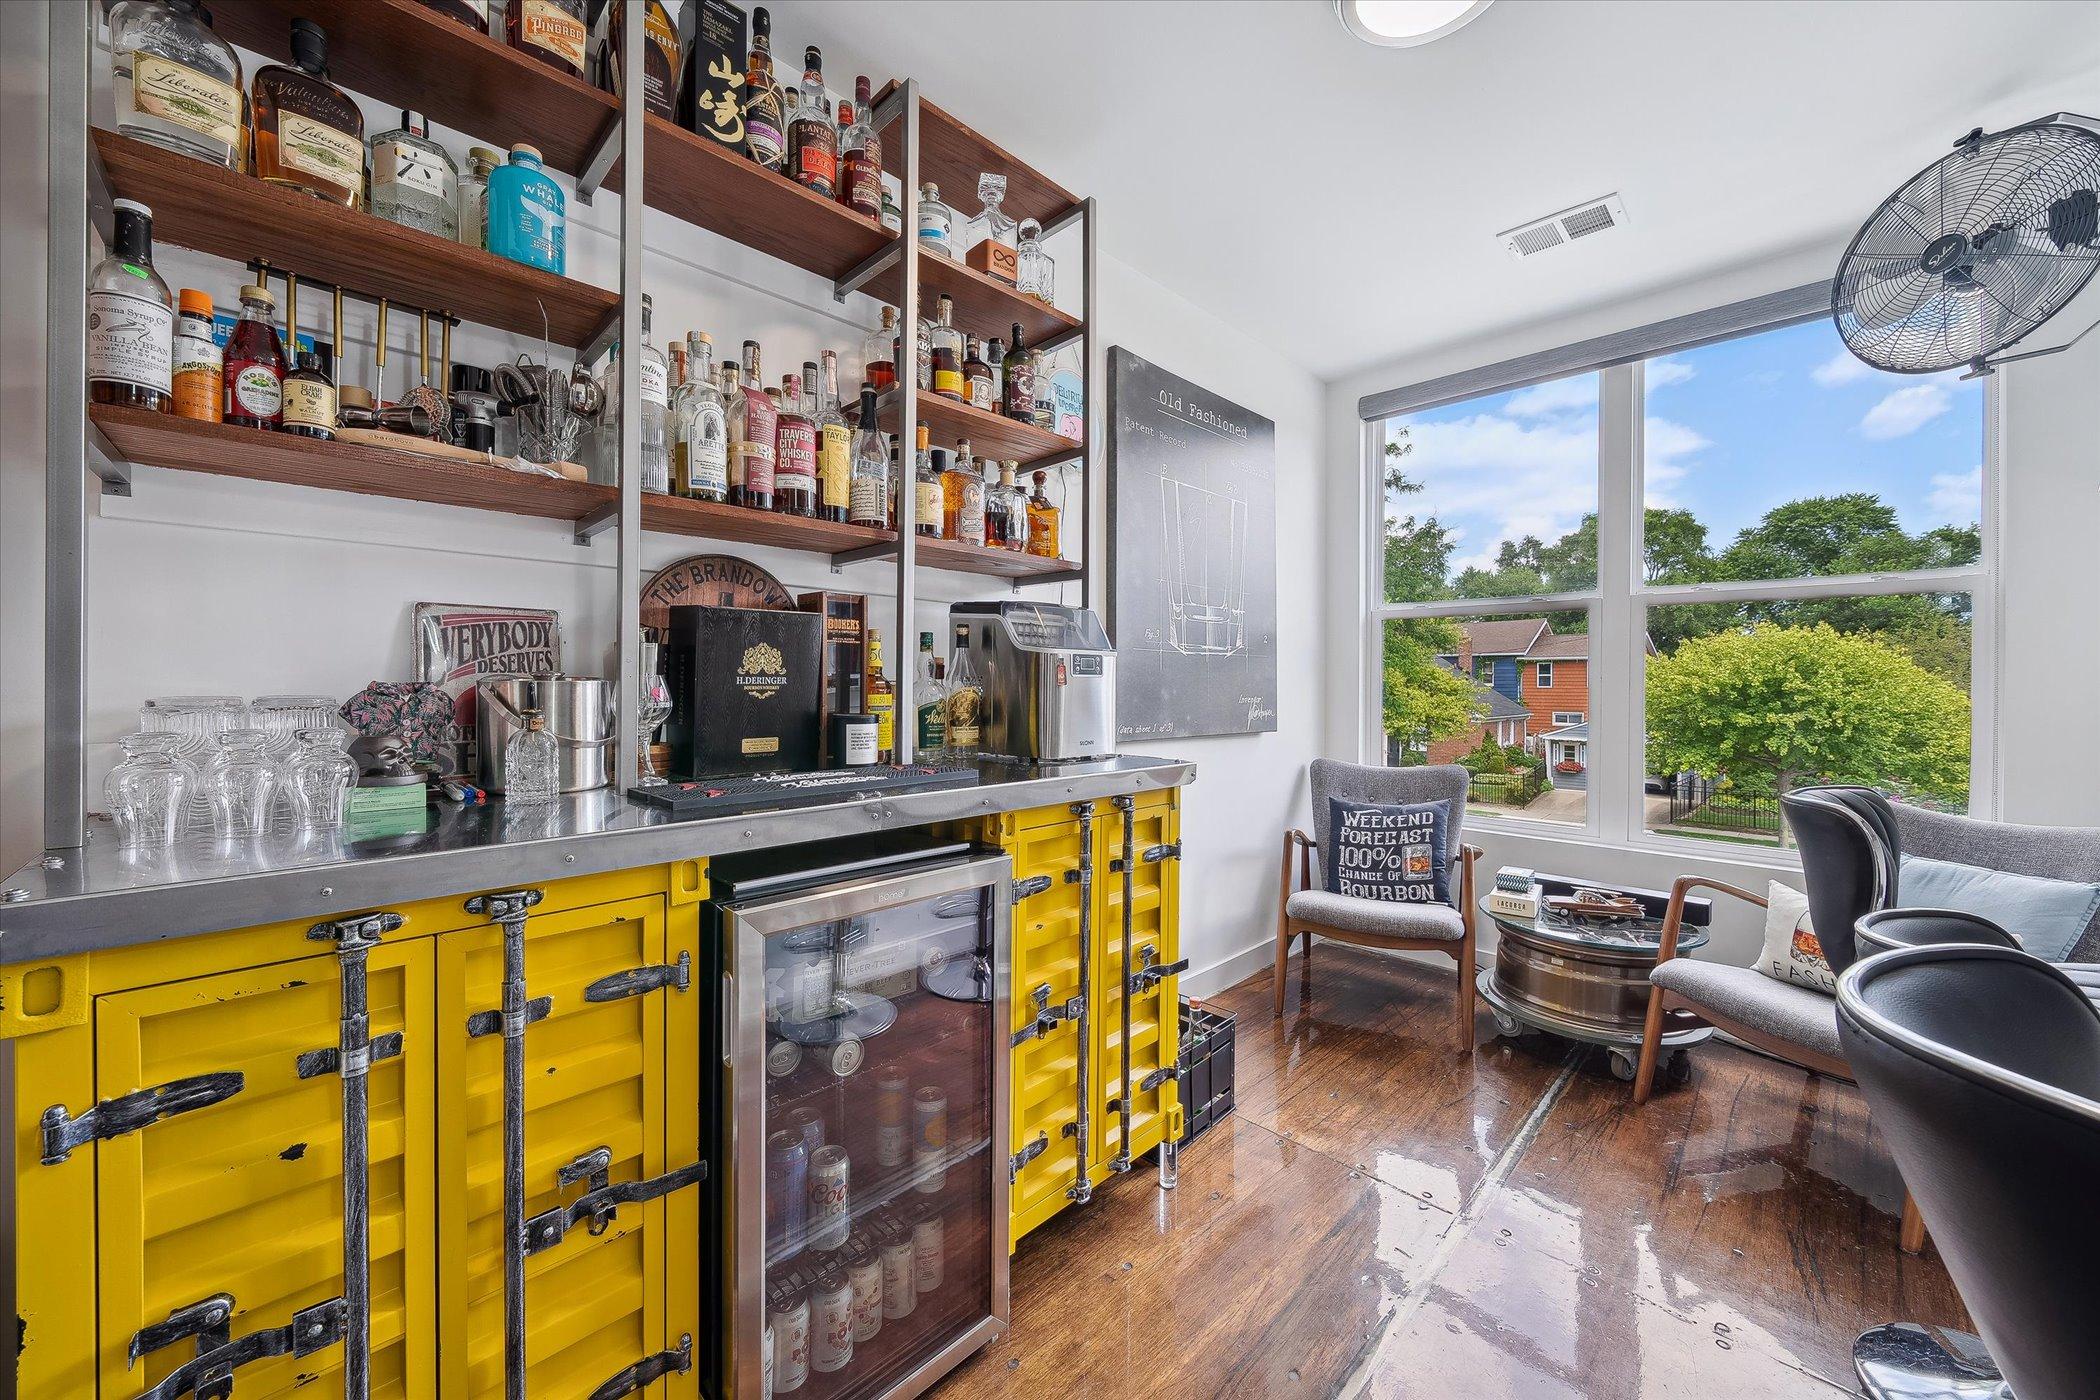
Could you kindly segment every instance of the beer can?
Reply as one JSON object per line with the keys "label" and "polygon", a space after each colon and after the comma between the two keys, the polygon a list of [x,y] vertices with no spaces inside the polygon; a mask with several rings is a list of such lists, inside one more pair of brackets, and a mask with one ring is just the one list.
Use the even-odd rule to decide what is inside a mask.
{"label": "beer can", "polygon": [[826,1128],[821,1113],[815,1108],[806,1106],[790,1111],[785,1117],[784,1126],[788,1131],[799,1134],[812,1155],[826,1145],[827,1138]]}
{"label": "beer can", "polygon": [[916,1288],[913,1240],[902,1238],[883,1244],[880,1255],[882,1278],[882,1316],[890,1321],[911,1316],[916,1304]]}
{"label": "beer can", "polygon": [[883,1314],[883,1268],[880,1253],[865,1241],[855,1240],[863,1247],[859,1253],[852,1254],[847,1273],[851,1289],[855,1340],[862,1343],[871,1340],[880,1333]]}
{"label": "beer can", "polygon": [[945,1161],[947,1144],[946,1099],[939,1087],[927,1086],[918,1090],[913,1098],[912,1146],[914,1186],[918,1192],[931,1194],[942,1190],[945,1184]]}
{"label": "beer can", "polygon": [[824,1275],[816,1284],[811,1302],[811,1337],[809,1359],[814,1370],[824,1373],[839,1371],[852,1362],[855,1336],[851,1286],[843,1271],[835,1270]]}
{"label": "beer can", "polygon": [[770,1314],[770,1328],[774,1338],[773,1357],[773,1394],[785,1394],[800,1389],[808,1377],[811,1340],[811,1309],[809,1295],[799,1293],[788,1303],[775,1307]]}
{"label": "beer can", "polygon": [[768,1233],[779,1253],[784,1257],[800,1249],[806,1226],[809,1149],[803,1138],[795,1132],[780,1131],[772,1134],[767,1141],[767,1173]]}
{"label": "beer can", "polygon": [[908,1119],[909,1085],[905,1076],[888,1073],[876,1079],[876,1162],[879,1167],[894,1168],[903,1166],[909,1154],[910,1129]]}
{"label": "beer can", "polygon": [[808,1243],[811,1248],[821,1250],[836,1249],[846,1244],[850,1233],[849,1158],[845,1148],[836,1144],[817,1149],[811,1156],[809,1170],[809,1200]]}
{"label": "beer can", "polygon": [[917,1222],[913,1229],[912,1244],[914,1263],[914,1286],[917,1293],[930,1293],[940,1288],[944,1278],[944,1228],[941,1216],[931,1215]]}
{"label": "beer can", "polygon": [[788,999],[782,1018],[789,1023],[806,1024],[826,1019],[834,1013],[834,968],[828,952],[806,957],[791,966],[788,984]]}
{"label": "beer can", "polygon": [[775,1330],[769,1322],[763,1330],[762,1350],[761,1395],[769,1398],[774,1394],[775,1384]]}
{"label": "beer can", "polygon": [[865,1049],[861,1041],[849,1037],[839,1040],[830,1050],[829,1065],[834,1078],[845,1079],[857,1072],[865,1061]]}
{"label": "beer can", "polygon": [[792,1073],[800,1062],[803,1054],[802,1049],[795,1041],[781,1039],[770,1043],[766,1057],[766,1066],[769,1077],[782,1078]]}

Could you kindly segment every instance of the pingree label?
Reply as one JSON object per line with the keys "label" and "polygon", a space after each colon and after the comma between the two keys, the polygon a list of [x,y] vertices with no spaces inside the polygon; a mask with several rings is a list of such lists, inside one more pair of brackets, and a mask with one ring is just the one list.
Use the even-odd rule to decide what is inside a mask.
{"label": "pingree label", "polygon": [[203,72],[158,55],[135,51],[132,55],[133,104],[136,110],[191,129],[230,146],[239,144],[242,101],[238,89]]}
{"label": "pingree label", "polygon": [[523,0],[520,29],[526,42],[554,53],[579,70],[584,66],[587,40],[587,32],[583,22],[550,0]]}

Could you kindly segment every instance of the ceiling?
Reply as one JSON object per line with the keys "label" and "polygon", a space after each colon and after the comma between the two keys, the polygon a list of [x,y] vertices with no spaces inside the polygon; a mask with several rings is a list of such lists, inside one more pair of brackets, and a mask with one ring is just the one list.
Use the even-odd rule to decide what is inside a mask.
{"label": "ceiling", "polygon": [[[1447,342],[1471,339],[1813,246],[1836,254],[1880,200],[1972,126],[2003,126],[2066,107],[2100,116],[2100,5],[2002,0],[1822,4],[1500,0],[1461,32],[1416,49],[1372,48],[1345,33],[1327,0],[1216,3],[1062,0],[1017,4],[900,0],[858,6],[792,0],[775,6],[778,51],[820,43],[834,88],[856,71],[917,76],[926,94],[1070,188],[1099,198],[1102,249],[1326,379]],[[1624,196],[1627,227],[1516,262],[1493,236],[1501,230],[1612,191]]]}

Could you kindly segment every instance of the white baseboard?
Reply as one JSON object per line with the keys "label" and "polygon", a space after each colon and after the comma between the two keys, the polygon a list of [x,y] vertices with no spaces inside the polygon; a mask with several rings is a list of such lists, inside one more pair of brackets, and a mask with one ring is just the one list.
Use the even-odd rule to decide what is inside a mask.
{"label": "white baseboard", "polygon": [[1180,989],[1184,995],[1199,998],[1210,997],[1273,965],[1275,943],[1270,939],[1233,954],[1204,968],[1191,970],[1180,977]]}

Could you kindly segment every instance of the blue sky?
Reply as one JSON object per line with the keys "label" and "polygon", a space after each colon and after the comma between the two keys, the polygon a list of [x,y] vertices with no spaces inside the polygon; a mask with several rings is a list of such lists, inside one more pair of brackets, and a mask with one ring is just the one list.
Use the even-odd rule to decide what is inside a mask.
{"label": "blue sky", "polygon": [[[1648,505],[1688,508],[1709,527],[1709,544],[1719,550],[1772,506],[1807,495],[1869,490],[1895,507],[1906,530],[1978,520],[1983,442],[1981,384],[1954,376],[1899,376],[1874,370],[1851,357],[1826,319],[1670,356],[1647,366],[1645,491]],[[1531,533],[1551,543],[1596,506],[1596,375],[1584,375],[1399,418],[1415,445],[1402,468],[1426,489],[1397,504],[1400,511],[1436,516],[1459,536],[1451,569],[1490,562],[1500,542]]]}

